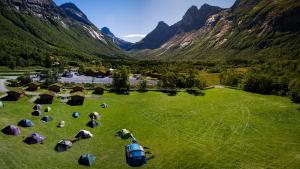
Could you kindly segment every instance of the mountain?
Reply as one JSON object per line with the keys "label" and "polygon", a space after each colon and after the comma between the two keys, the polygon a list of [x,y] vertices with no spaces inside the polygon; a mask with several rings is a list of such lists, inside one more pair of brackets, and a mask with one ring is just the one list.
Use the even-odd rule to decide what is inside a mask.
{"label": "mountain", "polygon": [[[203,18],[204,24],[198,24],[199,30],[186,29],[179,34],[175,34],[158,48],[150,50],[145,47],[138,50],[134,53],[135,58],[142,59],[184,60],[262,60],[279,59],[277,58],[288,59],[300,59],[300,1],[296,0],[284,0],[286,1],[275,0],[271,1],[267,0],[237,0],[231,8],[222,10]],[[192,14],[196,12],[195,7],[192,7],[187,13]],[[189,21],[194,19],[185,19]]]}
{"label": "mountain", "polygon": [[139,42],[131,46],[130,50],[151,49],[155,49],[160,47],[166,42],[176,35],[186,32],[191,32],[189,31],[197,30],[202,27],[209,16],[214,14],[217,13],[223,9],[218,7],[207,5],[209,4],[205,4],[199,9],[195,6],[190,7],[184,16],[183,16],[182,20],[171,26],[168,25],[162,21],[158,23],[157,27],[143,39]]}
{"label": "mountain", "polygon": [[0,44],[0,65],[18,65],[22,66],[39,65],[44,65],[48,62],[50,57],[54,60],[79,61],[91,61],[98,58],[107,59],[122,59],[127,57],[121,50],[102,35],[102,34],[94,24],[90,22],[84,13],[73,4],[69,3],[58,6],[51,0],[0,0],[0,35],[1,39]]}
{"label": "mountain", "polygon": [[124,50],[128,50],[133,43],[129,42],[126,41],[117,37],[111,32],[109,28],[105,27],[104,26],[101,30],[102,34],[108,38],[119,47]]}

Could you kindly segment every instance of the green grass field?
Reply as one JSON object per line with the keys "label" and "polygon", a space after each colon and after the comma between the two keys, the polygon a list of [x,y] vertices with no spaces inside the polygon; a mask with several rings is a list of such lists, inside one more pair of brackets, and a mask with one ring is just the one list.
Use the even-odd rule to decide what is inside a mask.
{"label": "green grass field", "polygon": [[[80,154],[91,153],[97,156],[95,165],[89,168],[108,169],[116,169],[131,168],[126,165],[124,154],[124,147],[131,140],[122,140],[115,136],[115,132],[123,128],[130,129],[141,144],[150,148],[155,158],[149,160],[147,165],[141,168],[156,169],[165,169],[236,168],[252,169],[265,168],[288,168],[295,169],[300,168],[300,116],[299,105],[292,104],[288,98],[273,96],[259,95],[231,89],[213,89],[205,91],[206,95],[196,97],[183,92],[173,97],[159,92],[133,93],[129,96],[124,96],[108,93],[100,98],[88,98],[83,106],[73,107],[57,102],[52,105],[52,112],[48,113],[55,120],[46,124],[40,122],[40,118],[31,116],[32,108],[34,104],[29,102],[29,98],[24,98],[17,102],[5,102],[5,108],[0,111],[0,129],[10,124],[15,124],[23,118],[33,119],[35,127],[29,129],[21,128],[22,132],[20,136],[8,136],[0,133],[0,169],[65,169],[88,168],[77,164]],[[76,142],[68,152],[58,153],[53,149],[60,139],[73,138],[80,129],[87,129],[94,134],[94,138]],[[37,132],[47,137],[45,144],[27,145],[22,142],[23,138],[33,132]],[[88,113],[97,111],[103,116],[100,120],[101,126],[91,129],[85,125],[89,120]],[[72,119],[72,111],[81,111],[81,119]],[[56,126],[60,120],[66,120],[66,128],[57,128]],[[109,104],[109,109],[102,109],[99,105],[104,102]]]}

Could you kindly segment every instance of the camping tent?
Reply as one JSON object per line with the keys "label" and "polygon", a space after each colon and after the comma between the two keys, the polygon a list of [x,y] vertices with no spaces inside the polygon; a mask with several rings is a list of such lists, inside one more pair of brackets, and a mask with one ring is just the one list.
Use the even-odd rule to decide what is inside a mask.
{"label": "camping tent", "polygon": [[96,156],[91,154],[83,154],[85,155],[81,155],[79,161],[78,160],[79,164],[83,165],[88,166],[94,165],[93,164],[95,161],[96,160]]}
{"label": "camping tent", "polygon": [[38,110],[35,111],[31,113],[33,114],[31,115],[36,116],[41,116],[42,114],[42,112]]}
{"label": "camping tent", "polygon": [[92,120],[96,120],[100,118],[100,114],[96,112],[94,112],[89,115],[89,116],[91,119]]}
{"label": "camping tent", "polygon": [[68,148],[69,150],[72,146],[72,142],[69,140],[62,140],[58,142],[55,148],[56,151],[60,152],[67,151]]}
{"label": "camping tent", "polygon": [[108,108],[108,105],[105,103],[104,103],[100,105],[102,106],[100,107],[104,108]]}
{"label": "camping tent", "polygon": [[40,104],[36,104],[33,108],[33,110],[38,111],[40,111],[42,107]]}
{"label": "camping tent", "polygon": [[51,107],[47,107],[45,110],[45,112],[50,112],[51,111]]}
{"label": "camping tent", "polygon": [[129,166],[135,167],[139,167],[147,163],[146,153],[145,152],[142,146],[136,143],[135,143],[128,145],[125,147],[126,161]]}
{"label": "camping tent", "polygon": [[63,128],[64,126],[65,128],[65,121],[60,121],[57,127]]}
{"label": "camping tent", "polygon": [[126,129],[123,129],[119,131],[118,134],[122,139],[127,139],[132,137],[132,135],[130,131]]}
{"label": "camping tent", "polygon": [[0,101],[0,109],[4,108],[4,105],[2,101]]}
{"label": "camping tent", "polygon": [[18,135],[22,132],[20,130],[17,126],[11,125],[8,126],[3,129],[2,128],[2,132],[8,135]]}
{"label": "camping tent", "polygon": [[94,128],[98,126],[99,124],[97,121],[93,120],[89,122],[88,121],[87,126],[88,126],[92,128]]}
{"label": "camping tent", "polygon": [[48,122],[53,120],[54,119],[50,116],[44,116],[41,120],[44,122]]}
{"label": "camping tent", "polygon": [[80,117],[80,113],[79,112],[75,112],[71,115],[75,118],[79,118]]}
{"label": "camping tent", "polygon": [[90,132],[86,130],[80,130],[79,132],[75,137],[75,138],[80,139],[87,139],[93,137],[93,134]]}
{"label": "camping tent", "polygon": [[26,127],[33,127],[34,125],[34,124],[31,120],[25,119],[21,120],[18,124],[19,126]]}
{"label": "camping tent", "polygon": [[35,144],[40,143],[47,138],[37,133],[33,133],[33,134],[25,139],[24,142],[28,144]]}

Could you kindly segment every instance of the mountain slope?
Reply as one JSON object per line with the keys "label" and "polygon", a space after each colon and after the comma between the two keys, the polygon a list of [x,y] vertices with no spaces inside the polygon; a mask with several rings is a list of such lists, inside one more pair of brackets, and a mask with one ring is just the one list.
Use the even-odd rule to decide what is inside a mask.
{"label": "mountain slope", "polygon": [[210,15],[217,13],[223,9],[218,7],[207,5],[209,4],[205,4],[199,9],[195,6],[190,7],[184,16],[183,16],[182,20],[173,25],[170,26],[163,22],[164,21],[159,22],[156,28],[143,39],[139,42],[131,46],[130,50],[151,49],[155,49],[160,47],[166,42],[176,35],[183,33],[188,32],[195,30],[197,30],[202,27],[205,23],[205,22]]}
{"label": "mountain slope", "polygon": [[27,0],[23,1],[15,0],[0,0],[0,35],[1,39],[0,44],[0,65],[8,65],[13,64],[22,66],[37,65],[45,65],[49,56],[58,60],[89,61],[97,58],[110,59],[118,59],[126,57],[116,46],[104,37],[101,33],[74,4],[66,4],[59,7],[51,0]]}
{"label": "mountain slope", "polygon": [[275,0],[271,1],[265,0],[237,0],[232,8],[223,10],[208,17],[203,27],[195,31],[184,32],[173,37],[157,49],[151,50],[139,50],[134,56],[143,56],[139,59],[155,59],[178,60],[230,60],[234,59],[243,60],[262,60],[278,58],[291,59],[300,59],[300,2],[296,0],[285,0],[287,1]]}
{"label": "mountain slope", "polygon": [[102,34],[112,41],[114,43],[119,47],[124,50],[128,50],[128,48],[134,43],[128,42],[126,41],[117,37],[111,32],[109,28],[105,27],[104,26],[101,30]]}

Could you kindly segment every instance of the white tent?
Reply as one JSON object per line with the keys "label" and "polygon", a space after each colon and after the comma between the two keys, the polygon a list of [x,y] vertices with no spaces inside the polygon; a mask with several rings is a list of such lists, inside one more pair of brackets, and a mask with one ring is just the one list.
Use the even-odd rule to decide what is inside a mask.
{"label": "white tent", "polygon": [[85,139],[93,137],[93,135],[90,131],[84,130],[80,130],[76,136],[75,137],[75,138],[80,139]]}
{"label": "white tent", "polygon": [[96,112],[94,112],[90,114],[89,117],[93,120],[98,120],[100,118],[100,114]]}

